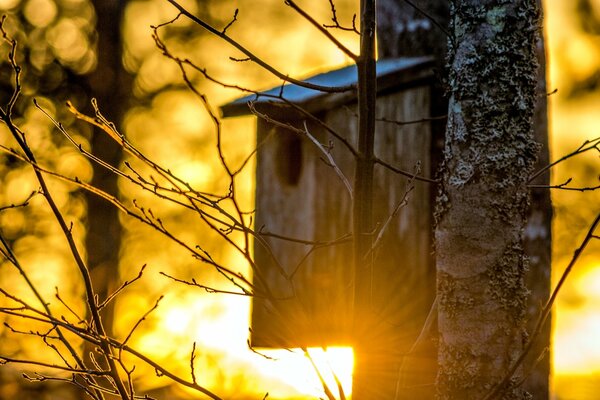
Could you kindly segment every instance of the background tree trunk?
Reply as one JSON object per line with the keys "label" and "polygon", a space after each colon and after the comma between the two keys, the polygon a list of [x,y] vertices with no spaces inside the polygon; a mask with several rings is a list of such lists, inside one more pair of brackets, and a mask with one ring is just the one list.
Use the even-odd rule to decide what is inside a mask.
{"label": "background tree trunk", "polygon": [[[510,2],[495,0],[456,0],[451,7],[451,31],[454,36],[454,47],[450,49],[450,98],[442,188],[438,199],[436,237],[436,252],[438,279],[439,369],[437,387],[439,399],[480,399],[501,380],[507,369],[520,353],[525,337],[524,323],[527,309],[527,288],[525,282],[526,259],[523,248],[523,236],[528,209],[527,181],[534,164],[538,148],[533,138],[533,116],[536,99],[537,74],[536,47],[539,24],[539,11],[535,0],[518,0]],[[525,399],[528,395],[521,389],[512,387],[506,397],[513,399]]]}
{"label": "background tree trunk", "polygon": [[377,25],[379,58],[411,57],[435,55],[442,66],[447,50],[447,34],[440,28],[447,29],[449,18],[449,6],[447,0],[411,0],[412,5],[404,0],[380,0],[377,5]]}
{"label": "background tree trunk", "polygon": [[[96,30],[97,38],[97,67],[87,78],[88,93],[97,99],[102,114],[119,126],[127,107],[131,86],[131,79],[122,66],[122,48],[121,23],[126,1],[122,0],[93,0],[97,18]],[[106,201],[86,191],[86,200],[88,205],[86,247],[88,258],[88,264],[100,303],[114,290],[118,272],[119,251],[121,240],[121,228],[117,209]],[[114,166],[118,166],[122,159],[122,148],[100,130],[95,127],[91,139],[92,153]],[[118,194],[117,175],[94,163],[92,185],[112,194]],[[114,304],[110,304],[102,310],[104,327],[108,335],[112,334]],[[86,359],[93,348],[86,347]],[[91,107],[86,112],[94,113]]]}
{"label": "background tree trunk", "polygon": [[[524,249],[529,261],[529,269],[526,273],[526,283],[530,293],[527,312],[528,332],[532,331],[539,316],[541,305],[545,304],[550,295],[551,275],[551,262],[552,248],[551,225],[553,213],[550,194],[550,190],[538,189],[531,192],[530,206],[524,240]],[[550,350],[551,324],[549,319],[524,364],[525,381],[523,387],[537,400],[549,399],[549,383],[551,354]],[[550,160],[548,134],[546,70],[546,60],[544,38],[542,33],[537,42],[537,55],[539,66],[538,72],[537,99],[534,115],[534,138],[541,146],[535,167],[535,171],[549,164]],[[550,185],[550,172],[548,171],[535,180],[535,184]],[[538,6],[541,7],[541,1],[538,0]]]}

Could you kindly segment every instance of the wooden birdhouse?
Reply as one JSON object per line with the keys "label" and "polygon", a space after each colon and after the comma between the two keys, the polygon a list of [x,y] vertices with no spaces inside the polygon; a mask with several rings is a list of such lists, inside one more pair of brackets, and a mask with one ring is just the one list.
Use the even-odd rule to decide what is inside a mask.
{"label": "wooden birdhouse", "polygon": [[[351,195],[346,186],[353,183],[354,159],[351,149],[356,148],[357,130],[356,92],[322,93],[290,84],[236,100],[221,107],[223,117],[257,114],[256,210],[254,228],[257,234],[254,244],[256,268],[253,281],[260,294],[252,298],[251,346],[283,348],[346,345],[352,343],[353,275],[351,271]],[[431,177],[432,129],[433,59],[423,57],[382,60],[377,63],[377,83],[378,91],[375,154],[392,169],[378,163],[375,169],[375,209],[376,233],[389,219],[389,224],[373,254],[374,259],[372,300],[381,311],[381,329],[394,331],[398,341],[411,342],[422,325],[433,298],[435,277],[432,256],[431,238],[432,224],[431,208],[433,185],[415,180],[411,192],[408,178],[392,170],[396,168],[412,173],[418,169],[421,176]],[[356,67],[348,67],[309,78],[308,82],[326,86],[344,86],[356,83]],[[286,100],[277,99],[281,94]]]}

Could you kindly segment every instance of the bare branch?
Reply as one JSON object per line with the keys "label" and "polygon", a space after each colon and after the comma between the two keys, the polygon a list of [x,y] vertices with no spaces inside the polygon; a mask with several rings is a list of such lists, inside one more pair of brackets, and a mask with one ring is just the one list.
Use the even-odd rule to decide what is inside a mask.
{"label": "bare branch", "polygon": [[110,376],[110,371],[85,370],[81,370],[71,367],[65,367],[60,365],[47,363],[39,361],[30,360],[24,359],[17,359],[4,356],[0,356],[0,365],[4,364],[13,363],[18,364],[33,365],[42,367],[49,368],[56,370],[66,371],[78,374],[100,376]]}
{"label": "bare branch", "polygon": [[352,188],[350,183],[346,177],[336,163],[330,152],[324,148],[322,144],[311,135],[309,131],[305,120],[304,122],[304,131],[305,135],[309,138],[327,159],[328,163],[327,165],[333,168],[336,173],[346,188],[351,200],[353,200],[353,193]]}
{"label": "bare branch", "polygon": [[424,123],[433,121],[444,120],[447,118],[447,115],[441,115],[443,116],[438,116],[418,119],[416,120],[403,121],[391,120],[384,117],[375,119],[379,122],[381,122],[393,124],[398,126],[402,126],[416,124]]}
{"label": "bare branch", "polygon": [[285,4],[289,6],[293,9],[314,26],[345,54],[353,60],[356,61],[359,57],[351,51],[332,35],[325,27],[320,24],[310,15],[300,7],[292,0],[285,0]]}
{"label": "bare branch", "polygon": [[194,384],[197,384],[197,382],[195,374],[195,368],[194,361],[196,356],[195,351],[196,353],[196,342],[193,342],[193,345],[192,350],[190,356],[190,369],[191,373],[192,381]]}
{"label": "bare branch", "polygon": [[339,92],[344,92],[356,89],[355,86],[337,87],[331,87],[318,85],[305,82],[291,78],[277,70],[269,64],[261,59],[238,42],[230,37],[225,33],[217,30],[205,21],[192,14],[188,11],[175,0],[166,0],[170,3],[188,18],[212,34],[224,40],[249,58],[250,60],[284,81],[292,83],[310,89],[323,92],[330,92],[334,93]]}
{"label": "bare branch", "polygon": [[434,179],[428,178],[420,176],[415,176],[409,172],[396,167],[383,160],[382,160],[375,156],[374,162],[394,172],[407,177],[413,179],[420,181],[431,183],[438,183],[441,181]]}
{"label": "bare branch", "polygon": [[332,14],[332,19],[333,25],[323,25],[324,28],[334,28],[339,29],[345,31],[350,31],[360,35],[360,33],[356,26],[356,14],[353,15],[352,22],[352,28],[343,27],[339,22],[337,15],[337,11],[335,7],[334,0],[329,0],[329,2]]}
{"label": "bare branch", "polygon": [[238,12],[239,14],[239,9],[236,9],[233,16],[232,20],[225,26],[221,32],[224,36],[226,33],[227,29],[233,25],[237,20]]}
{"label": "bare branch", "polygon": [[413,175],[406,185],[406,188],[401,199],[398,202],[392,213],[388,217],[386,221],[382,226],[379,231],[375,239],[372,244],[371,248],[364,257],[370,256],[377,248],[380,244],[383,237],[391,223],[393,219],[397,216],[401,209],[407,205],[410,193],[414,190],[414,181],[416,177],[421,171],[420,162],[417,162],[414,171],[415,171]]}
{"label": "bare branch", "polygon": [[567,154],[559,159],[544,167],[538,171],[531,175],[528,182],[531,182],[538,177],[548,170],[561,163],[573,157],[586,152],[595,150],[600,153],[600,136],[591,140],[587,140],[575,150]]}
{"label": "bare branch", "polygon": [[111,294],[101,303],[98,305],[99,309],[103,308],[119,294],[123,290],[141,278],[145,269],[147,265],[145,263],[141,268],[137,276],[130,280],[128,280],[124,281],[122,285],[118,288]]}
{"label": "bare branch", "polygon": [[160,302],[164,297],[164,295],[161,295],[156,301],[154,305],[141,317],[138,320],[131,329],[127,335],[123,342],[123,345],[126,345],[129,340],[135,331],[148,316],[158,307]]}
{"label": "bare branch", "polygon": [[193,278],[189,281],[177,278],[174,277],[162,271],[158,274],[160,274],[176,282],[181,283],[186,285],[200,288],[204,290],[208,293],[215,294],[217,293],[244,296],[254,296],[254,294],[242,288],[243,292],[242,293],[218,289],[204,285],[199,283]]}
{"label": "bare branch", "polygon": [[302,348],[303,351],[305,356],[310,362],[321,383],[322,386],[325,394],[329,400],[336,400],[334,396],[322,375],[313,358],[310,354],[306,348]]}
{"label": "bare branch", "polygon": [[28,195],[26,199],[17,204],[11,204],[7,206],[4,206],[0,207],[0,212],[4,211],[8,209],[25,207],[29,205],[29,202],[35,195],[40,194],[38,191],[33,191]]}

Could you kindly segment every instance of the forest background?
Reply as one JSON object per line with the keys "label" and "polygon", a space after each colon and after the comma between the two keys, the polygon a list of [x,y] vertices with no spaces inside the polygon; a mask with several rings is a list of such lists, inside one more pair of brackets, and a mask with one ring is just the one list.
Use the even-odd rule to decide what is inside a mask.
{"label": "forest background", "polygon": [[[196,342],[200,351],[197,361],[203,383],[229,398],[268,393],[274,398],[300,398],[321,395],[321,385],[303,352],[270,351],[273,361],[251,352],[247,347],[249,298],[208,293],[173,282],[158,273],[197,280],[199,272],[194,261],[152,230],[122,217],[123,235],[119,257],[120,275],[124,280],[135,276],[143,264],[148,265],[143,277],[121,294],[115,306],[115,334],[124,334],[166,292],[161,304],[138,329],[130,342],[183,375],[188,373],[191,342]],[[67,126],[80,143],[90,142],[90,127],[76,123],[64,105],[66,99],[83,108],[94,94],[85,89],[85,76],[97,67],[95,13],[92,2],[85,0],[0,0],[0,10],[9,16],[7,26],[28,50],[23,93],[26,101],[19,103],[19,124],[35,138],[30,143],[44,163],[63,174],[89,181],[93,172],[90,164],[77,150],[58,135],[53,124],[31,101],[33,95],[44,109]],[[117,100],[124,116],[119,129],[152,159],[159,160],[195,186],[214,191],[225,191],[209,115],[203,112],[197,97],[184,86],[179,68],[156,48],[150,26],[171,20],[178,12],[164,0],[125,1],[122,31],[122,64],[131,77],[131,94]],[[544,1],[549,74],[550,106],[551,150],[554,158],[577,148],[584,140],[600,136],[600,0]],[[240,11],[233,31],[235,37],[290,76],[301,77],[347,65],[351,61],[282,3],[265,0],[191,1],[181,1],[192,12],[207,15],[220,26],[228,24],[236,8]],[[553,355],[554,365],[553,386],[557,399],[594,399],[600,386],[600,248],[597,243],[583,257],[561,293],[554,316]],[[27,210],[13,209],[0,213],[2,233],[11,239],[33,278],[50,298],[58,287],[62,297],[76,304],[83,290],[75,284],[64,242],[41,198],[33,198]],[[183,20],[165,30],[164,40],[171,52],[191,59],[221,79],[247,88],[263,89],[282,83],[253,64],[230,61],[234,50]],[[557,190],[552,192],[555,210],[553,272],[558,277],[600,206],[600,194]],[[27,165],[17,166],[8,157],[0,156],[0,204],[20,203],[37,187]],[[254,147],[254,118],[237,118],[223,122],[224,148],[229,159],[242,160]],[[551,179],[556,185],[573,176],[576,186],[596,186],[600,177],[598,154],[591,154],[558,165]],[[75,187],[52,180],[53,188],[83,247],[86,210],[83,194]],[[326,353],[313,349],[313,357],[324,365],[329,361],[349,392],[352,355],[350,349],[331,349]],[[177,207],[160,206],[161,218],[192,242],[205,241],[209,232],[194,229]],[[18,369],[0,367],[0,398],[13,398],[16,392],[35,392],[40,385],[23,382]],[[39,355],[40,347],[30,338],[18,338],[4,325],[0,327],[0,352]],[[199,74],[192,79],[215,107],[240,96],[238,91],[213,84]],[[140,385],[154,392],[185,398],[185,392],[168,386],[151,371],[140,368],[137,372]],[[253,173],[250,167],[237,182],[247,209],[253,209]],[[305,6],[318,21],[328,22],[332,16],[329,2],[312,0]],[[206,249],[230,265],[246,268],[245,260],[216,244]],[[5,265],[0,266],[0,288],[14,288],[21,277]],[[342,0],[335,2],[340,20],[351,22],[357,2]],[[358,37],[352,32],[338,32],[340,40],[355,51]],[[5,62],[0,70],[1,85],[9,84],[10,67]],[[154,199],[136,194],[136,200],[152,208]],[[124,180],[118,186],[125,197],[132,192]],[[202,271],[204,283],[218,278]],[[1,51],[3,63],[9,50],[5,45]],[[8,135],[4,131],[0,137],[4,144]],[[11,91],[4,85],[1,96]]]}

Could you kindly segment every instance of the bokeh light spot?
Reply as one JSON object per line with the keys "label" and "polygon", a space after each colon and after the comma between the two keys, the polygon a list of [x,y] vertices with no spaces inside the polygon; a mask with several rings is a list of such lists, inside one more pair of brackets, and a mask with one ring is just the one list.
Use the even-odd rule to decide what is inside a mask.
{"label": "bokeh light spot", "polygon": [[64,61],[73,63],[82,59],[88,50],[88,43],[85,35],[81,28],[77,25],[73,19],[62,19],[53,28],[48,31],[47,38],[49,42],[52,46],[57,56]]}
{"label": "bokeh light spot", "polygon": [[23,11],[26,19],[33,25],[40,28],[46,27],[56,18],[57,12],[57,6],[52,0],[28,0]]}
{"label": "bokeh light spot", "polygon": [[0,0],[0,9],[5,10],[11,9],[17,6],[20,2],[20,0]]}

